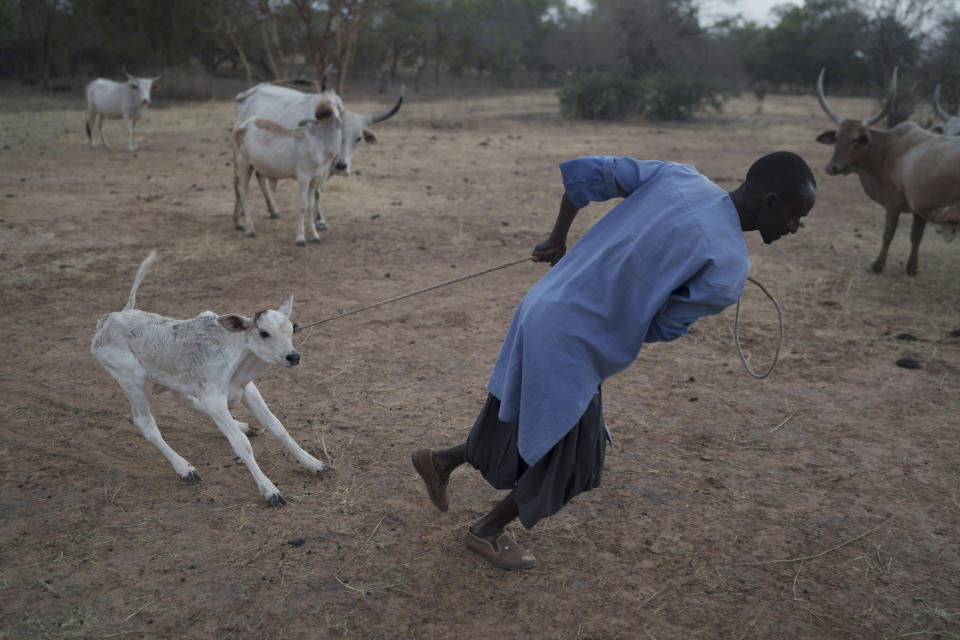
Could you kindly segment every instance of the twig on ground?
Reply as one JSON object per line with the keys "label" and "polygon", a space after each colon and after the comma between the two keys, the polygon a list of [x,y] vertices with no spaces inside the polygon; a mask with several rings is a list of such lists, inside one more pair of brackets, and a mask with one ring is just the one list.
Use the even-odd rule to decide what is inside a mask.
{"label": "twig on ground", "polygon": [[155,598],[124,618],[124,622],[128,621],[135,616],[153,604],[166,597],[169,594],[163,594]]}
{"label": "twig on ground", "polygon": [[891,516],[890,518],[857,536],[846,541],[836,546],[813,555],[789,559],[760,561],[756,562],[739,563],[744,566],[764,565],[769,564],[801,562],[816,559],[850,544],[868,535],[874,531],[884,526],[893,520],[897,516]]}
{"label": "twig on ground", "polygon": [[771,429],[770,432],[774,432],[786,424],[803,406],[802,404],[795,409],[780,423]]}
{"label": "twig on ground", "polygon": [[339,575],[352,561],[356,559],[365,547],[376,533],[380,527],[387,514],[384,514],[371,533],[361,546],[358,549],[354,555],[335,572],[334,577],[339,580]]}

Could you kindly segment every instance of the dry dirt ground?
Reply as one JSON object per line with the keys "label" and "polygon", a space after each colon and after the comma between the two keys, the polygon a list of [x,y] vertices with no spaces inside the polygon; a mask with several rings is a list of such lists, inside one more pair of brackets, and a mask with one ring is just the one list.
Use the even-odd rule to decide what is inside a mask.
{"label": "dry dirt ground", "polygon": [[[731,101],[724,113],[685,123],[571,124],[560,119],[552,92],[408,99],[397,117],[376,127],[381,145],[357,152],[358,176],[332,179],[322,199],[330,226],[323,244],[295,247],[293,184],[278,190],[283,219],[270,221],[257,197],[257,239],[233,230],[228,101],[163,106],[162,92],[140,126],[140,152],[128,153],[120,122],[106,124],[114,151],[87,147],[80,94],[50,97],[6,87],[0,95],[0,292],[5,336],[0,376],[0,638],[562,638],[960,638],[960,448],[957,441],[960,377],[959,249],[928,229],[916,278],[905,275],[910,218],[901,222],[886,273],[866,271],[879,249],[883,212],[865,197],[856,178],[823,174],[831,150],[813,141],[830,124],[812,96],[769,96],[760,115],[751,96]],[[267,433],[252,439],[256,460],[290,501],[283,509],[270,509],[214,424],[158,395],[152,409],[167,442],[200,470],[203,483],[186,485],[132,424],[126,396],[88,352],[98,317],[123,307],[138,263],[154,247],[160,255],[137,296],[142,309],[185,319],[207,309],[251,314],[295,296],[294,320],[305,322],[521,257],[551,228],[561,193],[557,163],[572,156],[600,153],[686,161],[731,190],[755,157],[778,148],[798,151],[813,165],[820,187],[817,205],[800,233],[767,247],[751,233],[752,273],[780,297],[787,331],[778,370],[763,382],[747,377],[734,349],[732,309],[697,323],[684,340],[646,347],[633,367],[605,384],[605,410],[613,436],[602,486],[518,538],[540,559],[536,569],[522,574],[493,569],[462,548],[463,529],[499,498],[471,468],[453,475],[450,512],[435,512],[408,460],[411,449],[461,443],[485,397],[484,385],[515,306],[547,267],[530,262],[298,333],[301,367],[270,370],[258,383],[266,402],[301,444],[337,467],[328,477],[312,477]],[[744,299],[744,346],[756,368],[770,362],[777,335],[774,308],[749,284]],[[572,241],[610,207],[588,207],[573,226]],[[864,117],[875,102],[835,99],[839,110]],[[361,113],[383,109],[387,99],[346,100]],[[922,364],[916,371],[894,366],[904,356]],[[234,416],[254,421],[241,406]]]}

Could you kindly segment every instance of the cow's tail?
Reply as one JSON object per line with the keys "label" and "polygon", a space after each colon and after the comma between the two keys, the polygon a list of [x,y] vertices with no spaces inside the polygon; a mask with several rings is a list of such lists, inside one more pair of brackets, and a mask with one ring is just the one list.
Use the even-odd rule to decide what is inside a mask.
{"label": "cow's tail", "polygon": [[156,250],[154,249],[149,254],[141,263],[136,274],[128,299],[123,311],[129,310],[135,308],[137,290],[145,276],[148,268],[155,258],[156,256]]}

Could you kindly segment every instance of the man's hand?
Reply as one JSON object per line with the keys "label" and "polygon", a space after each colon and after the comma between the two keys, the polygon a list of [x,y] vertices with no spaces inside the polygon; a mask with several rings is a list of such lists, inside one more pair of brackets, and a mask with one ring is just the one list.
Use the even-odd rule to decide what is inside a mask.
{"label": "man's hand", "polygon": [[566,250],[565,242],[555,240],[550,237],[536,245],[533,251],[533,260],[536,262],[550,262],[551,266],[555,265],[565,254]]}

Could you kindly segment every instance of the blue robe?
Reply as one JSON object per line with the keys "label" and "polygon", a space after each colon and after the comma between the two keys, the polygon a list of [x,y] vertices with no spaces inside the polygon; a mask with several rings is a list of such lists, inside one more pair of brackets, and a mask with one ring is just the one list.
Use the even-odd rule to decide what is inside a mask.
{"label": "blue robe", "polygon": [[578,210],[592,201],[625,198],[589,230],[526,294],[516,311],[488,383],[488,391],[500,400],[499,420],[518,423],[518,451],[531,467],[576,424],[603,380],[631,365],[645,342],[671,341],[685,335],[690,325],[702,316],[718,313],[739,299],[749,271],[749,258],[738,216],[729,194],[688,165],[619,157],[594,156],[562,162],[559,166],[567,196]]}

